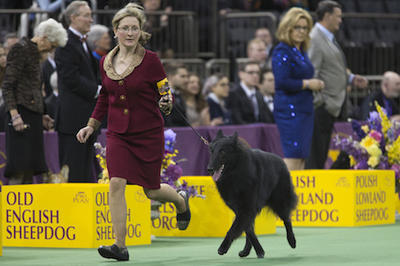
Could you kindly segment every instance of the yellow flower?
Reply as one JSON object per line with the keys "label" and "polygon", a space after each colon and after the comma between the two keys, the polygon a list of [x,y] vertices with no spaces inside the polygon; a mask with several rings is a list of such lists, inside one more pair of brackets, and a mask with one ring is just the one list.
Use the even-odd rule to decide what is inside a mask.
{"label": "yellow flower", "polygon": [[355,159],[354,158],[352,155],[349,155],[350,161],[350,166],[353,167],[356,163]]}
{"label": "yellow flower", "polygon": [[369,129],[368,125],[364,125],[360,128],[364,131],[364,133],[368,134],[369,130]]}
{"label": "yellow flower", "polygon": [[385,137],[386,140],[387,138],[387,132],[390,127],[391,127],[391,123],[387,116],[383,111],[381,106],[375,101],[375,105],[382,121],[382,131]]}
{"label": "yellow flower", "polygon": [[362,147],[366,148],[367,150],[368,148],[369,147],[373,145],[376,145],[377,143],[375,139],[369,136],[365,136],[367,137],[364,137],[360,143]]}
{"label": "yellow flower", "polygon": [[366,149],[369,155],[373,156],[378,157],[383,154],[382,153],[381,149],[377,146],[379,145],[372,145],[366,148]]}
{"label": "yellow flower", "polygon": [[368,160],[368,162],[367,162],[369,166],[373,168],[377,166],[379,163],[379,157],[373,156],[371,156]]}
{"label": "yellow flower", "polygon": [[388,156],[388,160],[390,164],[399,163],[400,163],[400,136],[390,145],[386,145],[387,154]]}

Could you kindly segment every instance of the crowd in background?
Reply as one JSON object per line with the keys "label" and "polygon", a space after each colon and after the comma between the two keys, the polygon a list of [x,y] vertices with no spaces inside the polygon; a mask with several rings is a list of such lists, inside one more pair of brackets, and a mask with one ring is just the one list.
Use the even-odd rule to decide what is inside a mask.
{"label": "crowd in background", "polygon": [[[297,103],[312,109],[313,91],[322,91],[327,84],[327,79],[319,72],[321,65],[316,65],[316,54],[309,54],[311,61],[316,69],[315,76],[322,81],[322,85],[313,79],[314,71],[308,70],[297,75],[291,70],[277,70],[286,59],[278,52],[283,50],[279,43],[288,42],[296,36],[287,39],[273,36],[274,29],[261,27],[256,29],[253,38],[248,40],[247,49],[247,58],[242,58],[236,67],[234,78],[230,77],[224,73],[217,72],[205,77],[191,71],[180,61],[168,61],[164,66],[174,99],[174,108],[171,114],[164,117],[166,127],[193,126],[216,126],[258,123],[277,123],[281,133],[297,129],[293,125],[285,126],[280,122],[288,118],[280,117],[283,99],[281,90],[292,86],[292,91],[284,93],[292,95],[296,92],[306,90],[307,94]],[[58,48],[56,52],[52,50],[41,64],[41,88],[45,106],[45,112],[55,119],[59,116],[60,105],[76,108],[85,103],[77,100],[75,105],[71,105],[67,98],[60,99],[59,94],[67,86],[79,86],[72,84],[70,68],[65,68],[64,59],[61,53],[66,48]],[[380,90],[367,97],[353,118],[365,119],[374,107],[374,100],[389,110],[389,115],[396,119],[400,109],[396,101],[400,92],[400,76],[392,70],[384,74]],[[175,10],[191,10],[190,1],[168,0],[144,0],[138,1],[147,12],[164,11],[165,15],[149,18],[142,28],[152,34],[153,39],[162,39],[175,38],[168,35],[168,12]],[[220,15],[236,10],[247,11],[266,11],[283,12],[297,6],[306,14],[311,10],[315,10],[319,1],[278,1],[221,1],[217,3]],[[85,51],[90,52],[98,68],[99,61],[116,45],[110,21],[108,25],[92,24],[86,33],[81,35]],[[65,26],[70,24],[58,16],[73,1],[49,1],[12,1],[0,2],[2,8],[29,8],[33,5],[38,9],[54,12],[52,16],[63,22]],[[320,126],[327,116],[332,123],[338,119],[346,120],[341,108],[349,104],[345,91],[341,90],[340,100],[334,99],[339,105],[332,109],[326,107],[331,103],[324,102],[330,95],[317,94],[325,99],[317,106],[330,113],[318,118]],[[11,47],[21,39],[16,32],[5,33],[0,50],[0,83],[3,79],[7,63],[7,55]],[[366,87],[366,81],[360,76],[351,74],[350,70],[346,69],[346,61],[340,49],[332,46],[339,55],[336,62],[343,64],[344,86],[349,90],[351,86]],[[91,96],[83,95],[91,108],[99,92],[100,81],[99,69],[91,71]],[[155,51],[162,58],[174,58],[174,50],[166,46],[156,47],[151,38],[145,48]],[[107,8],[114,9],[119,8],[132,1],[97,1],[97,9]],[[79,126],[59,131],[67,137],[60,152],[67,151],[70,144],[68,137],[73,138]],[[6,111],[3,98],[0,94],[0,130],[6,130]],[[308,44],[303,46],[303,39],[293,57],[304,57],[303,62],[308,62],[307,52]],[[313,27],[308,21],[309,15],[301,15],[306,24],[290,27],[301,27],[299,31],[308,35]],[[310,155],[308,151],[304,153],[284,153],[290,158],[306,158]],[[200,39],[208,37],[201,32],[206,21],[199,17]],[[288,163],[289,169],[304,169],[304,160],[301,164]],[[302,80],[301,83],[291,84],[283,83],[292,78]],[[87,119],[91,111],[87,109],[83,119]],[[65,162],[74,158],[61,156]],[[88,26],[94,21],[87,16]],[[199,3],[196,8],[208,8]],[[311,145],[311,136],[307,141],[307,147]],[[61,115],[72,116],[73,111]],[[81,114],[76,112],[71,121]],[[106,128],[107,122],[103,121],[102,127]],[[317,21],[322,22],[323,17],[319,17]],[[283,77],[281,71],[288,71]],[[334,37],[331,44],[336,45]],[[299,127],[305,127],[302,121]],[[17,2],[24,5],[18,7]],[[292,111],[288,116],[294,116]],[[337,26],[342,21],[337,21]],[[335,33],[337,29],[330,31]],[[63,68],[59,69],[60,64]]]}

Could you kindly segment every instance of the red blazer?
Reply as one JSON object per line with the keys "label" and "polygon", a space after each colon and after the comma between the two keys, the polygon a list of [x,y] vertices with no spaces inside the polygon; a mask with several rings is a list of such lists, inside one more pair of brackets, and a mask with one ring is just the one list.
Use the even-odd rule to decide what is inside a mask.
{"label": "red blazer", "polygon": [[108,77],[104,70],[104,56],[100,62],[100,68],[102,80],[102,88],[94,110],[91,117],[99,121],[101,121],[108,112],[108,130],[118,133],[132,133],[145,131],[159,127],[163,127],[164,123],[158,104],[160,97],[157,86],[157,82],[161,81],[167,77],[160,61],[155,53],[146,49],[142,62],[127,76],[122,80],[113,80]]}

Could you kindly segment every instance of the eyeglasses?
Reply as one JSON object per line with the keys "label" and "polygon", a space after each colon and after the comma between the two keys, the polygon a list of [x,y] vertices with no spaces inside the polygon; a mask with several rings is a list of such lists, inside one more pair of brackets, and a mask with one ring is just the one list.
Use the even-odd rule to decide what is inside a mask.
{"label": "eyeglasses", "polygon": [[260,71],[246,71],[244,72],[250,75],[255,75],[253,74],[259,75],[260,73]]}
{"label": "eyeglasses", "polygon": [[224,87],[226,87],[230,85],[227,83],[219,83],[219,86]]}
{"label": "eyeglasses", "polygon": [[135,26],[129,27],[130,26],[126,26],[122,27],[118,27],[118,29],[125,33],[129,33],[130,30],[132,32],[135,33],[139,32],[140,28]]}
{"label": "eyeglasses", "polygon": [[308,31],[308,27],[306,26],[294,26],[293,29],[297,31],[302,31],[300,30]]}

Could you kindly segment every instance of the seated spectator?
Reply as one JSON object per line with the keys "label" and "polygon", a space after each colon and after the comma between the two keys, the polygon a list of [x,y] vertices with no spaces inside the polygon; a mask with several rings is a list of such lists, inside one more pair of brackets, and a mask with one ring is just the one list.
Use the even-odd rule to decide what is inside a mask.
{"label": "seated spectator", "polygon": [[47,58],[41,65],[41,77],[42,87],[44,90],[44,97],[46,98],[52,95],[53,93],[53,89],[50,83],[50,78],[52,74],[56,71],[56,64],[54,60],[54,51],[50,53],[49,52]]}
{"label": "seated spectator", "polygon": [[266,51],[267,55],[269,55],[273,46],[273,39],[272,37],[269,29],[265,27],[261,27],[261,28],[256,29],[255,34],[255,38],[260,40],[264,42],[266,46]]}
{"label": "seated spectator", "polygon": [[2,82],[6,65],[6,58],[7,60],[6,50],[1,44],[0,47],[0,85]]}
{"label": "seated spectator", "polygon": [[55,12],[57,12],[62,10],[73,0],[36,0],[37,4],[38,2],[39,7],[42,11]]}
{"label": "seated spectator", "polygon": [[90,30],[87,35],[87,43],[92,52],[93,56],[94,56],[98,63],[103,56],[107,54],[111,47],[111,38],[109,34],[109,30],[106,26],[98,24],[94,25],[92,25]]}
{"label": "seated spectator", "polygon": [[266,51],[267,51],[266,45],[263,40],[257,39],[253,39],[248,42],[247,49],[247,55],[248,59],[252,61],[257,62],[261,70],[267,67],[267,57],[268,55]]}
{"label": "seated spectator", "polygon": [[47,113],[53,120],[55,118],[56,112],[58,105],[58,84],[57,72],[55,71],[51,74],[50,79],[50,83],[52,90],[52,92],[50,96],[45,99],[45,102]]}
{"label": "seated spectator", "polygon": [[8,53],[8,52],[13,45],[19,41],[19,39],[17,33],[14,32],[6,34],[4,39],[3,46],[5,50],[6,56]]}
{"label": "seated spectator", "polygon": [[232,123],[230,111],[226,107],[225,100],[229,94],[229,82],[228,77],[222,74],[214,74],[207,79],[204,85],[203,92],[206,92],[208,96],[207,99],[208,106],[210,119],[210,125],[213,126],[223,125],[227,125]]}
{"label": "seated spectator", "polygon": [[274,123],[273,115],[265,103],[262,95],[257,87],[260,77],[260,68],[258,62],[250,61],[239,66],[239,72],[240,84],[237,85],[235,89],[230,92],[228,99],[227,106],[230,110],[232,114],[232,124],[238,124],[263,123]]}
{"label": "seated spectator", "polygon": [[[167,14],[159,15],[150,14],[147,16],[147,20],[143,28],[153,36],[149,39],[148,48],[158,53],[159,57],[164,58],[174,58],[174,50],[168,47],[170,35],[168,34],[169,30],[169,18]],[[165,11],[163,12],[168,13],[172,11],[172,8],[169,6],[164,9],[163,10],[161,0],[142,0],[143,7],[146,12]]]}
{"label": "seated spectator", "polygon": [[189,76],[189,80],[185,90],[181,92],[185,102],[187,118],[191,126],[197,126],[204,125],[208,124],[208,120],[209,116],[206,102],[201,92],[200,79],[197,74],[191,73]]}
{"label": "seated spectator", "polygon": [[273,73],[271,69],[267,69],[263,71],[262,72],[260,76],[260,83],[259,85],[260,91],[264,97],[264,100],[272,114],[274,107],[273,98],[275,91],[275,84],[274,77]]}
{"label": "seated spectator", "polygon": [[170,88],[174,98],[174,105],[172,111],[170,115],[164,117],[165,121],[165,126],[168,127],[187,126],[186,120],[186,105],[184,100],[182,96],[183,91],[185,91],[188,85],[189,80],[187,68],[183,64],[176,62],[170,63],[164,66],[167,76]]}
{"label": "seated spectator", "polygon": [[[6,63],[6,52],[3,46],[1,44],[0,47],[0,86],[2,83],[5,71]],[[0,132],[3,132],[5,129],[5,119],[6,113],[3,96],[2,95],[2,90],[0,90]]]}
{"label": "seated spectator", "polygon": [[273,46],[273,38],[271,34],[269,29],[265,27],[260,27],[262,28],[258,28],[255,32],[255,38],[260,40],[264,42],[266,47],[266,66],[269,68],[271,68],[271,57]]}
{"label": "seated spectator", "polygon": [[375,101],[382,107],[386,109],[388,117],[397,120],[400,118],[398,104],[393,100],[398,97],[400,93],[400,75],[392,71],[388,71],[384,73],[380,89],[371,94],[366,98],[364,100],[361,106],[360,119],[365,121],[371,111],[376,111]]}

